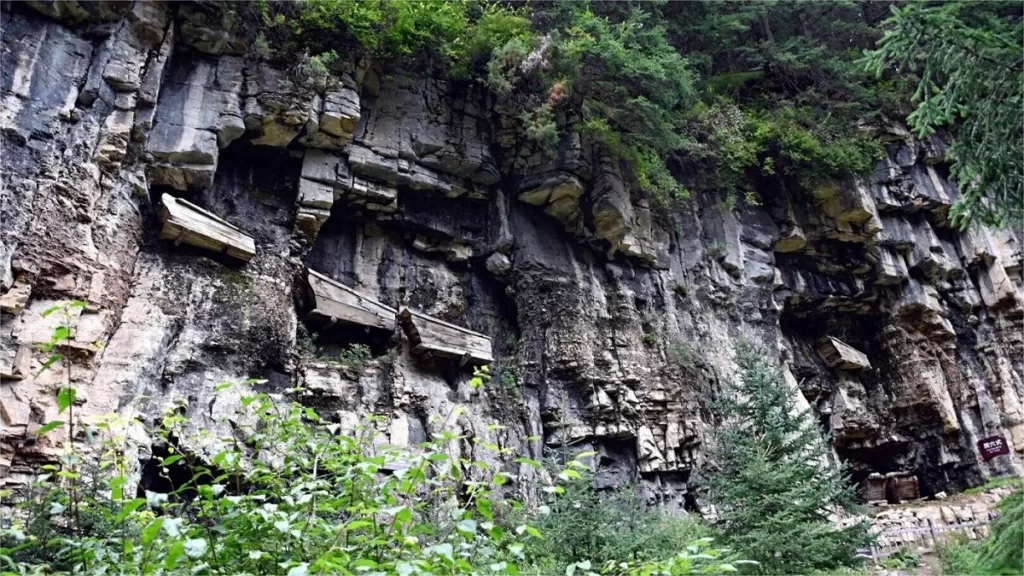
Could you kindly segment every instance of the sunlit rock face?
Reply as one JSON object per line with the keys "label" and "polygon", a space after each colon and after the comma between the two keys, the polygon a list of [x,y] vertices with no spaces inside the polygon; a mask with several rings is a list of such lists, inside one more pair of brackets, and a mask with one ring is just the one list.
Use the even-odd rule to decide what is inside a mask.
{"label": "sunlit rock face", "polygon": [[[713,421],[707,405],[733,373],[735,345],[744,336],[768,344],[804,406],[811,408],[859,483],[873,473],[917,475],[921,495],[961,488],[1016,469],[1024,450],[1024,319],[1020,230],[951,229],[946,214],[957,196],[935,142],[918,143],[896,125],[881,128],[888,154],[870,177],[802,192],[759,190],[760,206],[732,206],[712,194],[698,192],[683,210],[654,209],[611,160],[575,133],[566,135],[554,156],[523,137],[501,101],[473,87],[344,56],[325,83],[303,83],[285,63],[259,60],[241,31],[217,4],[39,2],[4,6],[0,125],[3,139],[0,328],[0,483],[21,486],[37,466],[53,459],[67,439],[55,433],[31,442],[32,431],[56,417],[56,393],[68,365],[36,375],[44,358],[36,350],[59,320],[40,313],[61,300],[86,300],[72,315],[71,381],[79,391],[79,418],[133,410],[150,420],[164,409],[185,404],[195,429],[230,435],[238,393],[214,394],[219,381],[257,378],[284,402],[292,396],[349,427],[368,414],[385,415],[376,425],[387,442],[414,445],[437,434],[444,422],[479,442],[462,443],[466,458],[496,462],[505,458],[482,447],[489,443],[530,458],[594,450],[601,489],[642,480],[650,502],[673,508],[698,507],[706,441]],[[392,308],[405,307],[490,338],[495,359],[487,387],[473,389],[468,366],[412,352],[406,334],[351,324],[309,324],[308,267]],[[160,240],[159,199],[169,192],[254,239],[257,254],[246,263],[174,240]],[[367,344],[375,357],[357,373],[327,358],[351,344]],[[986,462],[977,453],[978,439],[1005,436],[1013,454]],[[536,472],[507,460],[503,465],[528,493]],[[182,447],[205,455],[212,447],[185,437]]]}

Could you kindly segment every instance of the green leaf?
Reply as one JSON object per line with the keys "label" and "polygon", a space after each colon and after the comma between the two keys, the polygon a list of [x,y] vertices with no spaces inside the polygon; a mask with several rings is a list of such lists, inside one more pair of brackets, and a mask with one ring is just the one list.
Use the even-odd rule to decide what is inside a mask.
{"label": "green leaf", "polygon": [[130,515],[142,506],[146,504],[147,500],[144,498],[135,498],[124,505],[115,519],[115,523],[119,523],[126,519]]}
{"label": "green leaf", "polygon": [[185,554],[185,543],[181,540],[177,540],[171,544],[171,545],[164,560],[164,568],[168,570],[174,570],[177,566],[178,560]]}
{"label": "green leaf", "polygon": [[123,497],[123,488],[126,482],[126,478],[123,476],[118,476],[111,479],[108,485],[111,492],[111,500],[116,502],[121,500]]}
{"label": "green leaf", "polygon": [[165,467],[172,465],[182,459],[184,457],[180,454],[174,454],[167,457],[162,460],[161,465]]}
{"label": "green leaf", "polygon": [[538,461],[533,459],[522,457],[515,459],[516,463],[525,464],[532,467],[536,469],[542,469],[542,464]]}
{"label": "green leaf", "polygon": [[488,520],[493,520],[493,512],[491,502],[488,498],[480,497],[476,500],[476,504],[475,506],[478,512],[482,516]]}
{"label": "green leaf", "polygon": [[57,397],[58,411],[60,413],[66,410],[73,405],[77,398],[77,393],[74,387],[62,387],[58,393]]}
{"label": "green leaf", "polygon": [[433,546],[431,549],[434,553],[445,558],[449,561],[453,561],[453,556],[454,550],[452,544],[448,543],[443,543]]}
{"label": "green leaf", "polygon": [[180,518],[164,517],[166,518],[163,527],[164,531],[172,538],[178,538],[181,534],[181,529],[184,519]]}
{"label": "green leaf", "polygon": [[150,522],[141,532],[140,537],[140,541],[143,547],[148,547],[153,542],[154,542],[160,531],[165,519],[164,517],[158,517]]}
{"label": "green leaf", "polygon": [[578,471],[571,469],[566,469],[561,472],[558,475],[559,478],[565,481],[572,479],[579,479],[582,477]]}
{"label": "green leaf", "polygon": [[412,519],[412,510],[406,506],[397,506],[399,507],[387,508],[383,512],[391,516],[394,516],[396,521],[401,524],[409,523]]}
{"label": "green leaf", "polygon": [[70,328],[65,325],[60,325],[55,328],[51,337],[50,344],[52,345],[57,344],[66,340],[70,337]]}
{"label": "green leaf", "polygon": [[42,317],[47,317],[57,311],[61,310],[62,306],[58,304],[59,305],[54,305],[48,308],[41,313]]}
{"label": "green leaf", "polygon": [[464,536],[471,538],[476,536],[477,530],[477,521],[470,519],[463,519],[456,524],[456,530]]}
{"label": "green leaf", "polygon": [[66,423],[62,421],[56,420],[48,423],[39,428],[35,433],[36,437],[42,436],[65,424]]}
{"label": "green leaf", "polygon": [[64,357],[62,354],[56,353],[50,356],[43,364],[40,369],[35,373],[36,377],[48,370],[55,364],[63,359]]}

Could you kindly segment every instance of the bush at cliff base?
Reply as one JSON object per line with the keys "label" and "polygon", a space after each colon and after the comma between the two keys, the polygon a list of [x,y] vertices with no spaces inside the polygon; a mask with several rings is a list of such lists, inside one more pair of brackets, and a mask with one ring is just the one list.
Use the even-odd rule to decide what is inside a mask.
{"label": "bush at cliff base", "polygon": [[[206,460],[177,447],[189,427],[185,406],[165,413],[149,434],[153,441],[137,446],[128,431],[143,424],[111,417],[84,430],[86,440],[67,452],[31,485],[15,519],[4,519],[0,565],[2,574],[288,574],[515,574],[533,562],[526,556],[526,546],[544,535],[529,522],[509,523],[521,506],[507,497],[509,475],[487,463],[459,457],[468,443],[477,442],[475,452],[500,449],[453,432],[462,410],[458,407],[434,422],[437,438],[413,450],[383,445],[377,437],[374,418],[352,431],[326,420],[311,408],[243,388],[238,412],[231,417],[232,434],[220,438],[203,431],[198,445],[215,448]],[[632,575],[722,573],[735,570],[706,538],[648,561],[578,562],[558,569],[578,574]],[[154,474],[142,486],[162,484],[168,491],[127,490],[139,476],[132,472],[141,452],[158,446],[162,457],[152,456],[148,470]],[[576,461],[543,490],[556,494],[562,492],[561,482],[579,478]],[[66,394],[61,411],[73,422],[73,394]],[[63,421],[41,428],[43,435],[63,428]],[[221,393],[233,385],[218,386]]]}

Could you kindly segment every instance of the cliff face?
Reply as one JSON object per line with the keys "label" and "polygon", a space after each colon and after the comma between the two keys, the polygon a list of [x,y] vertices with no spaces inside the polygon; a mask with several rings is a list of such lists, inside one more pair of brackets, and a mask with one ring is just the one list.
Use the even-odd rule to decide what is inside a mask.
{"label": "cliff face", "polygon": [[[922,495],[979,483],[989,475],[1018,471],[1024,448],[1024,345],[1020,231],[951,230],[944,216],[958,192],[946,179],[941,142],[918,142],[896,124],[872,128],[886,141],[887,157],[868,181],[825,186],[812,193],[762,188],[760,206],[729,207],[723,198],[698,194],[688,209],[659,213],[624,182],[615,165],[576,135],[565,136],[554,158],[529,144],[502,103],[481,90],[361,61],[338,63],[328,83],[315,88],[296,79],[294,65],[260,61],[228,17],[212,5],[113,2],[38,2],[4,7],[0,128],[3,134],[2,327],[0,482],[20,486],[34,466],[53,459],[66,439],[55,433],[33,443],[31,432],[57,415],[55,394],[68,365],[35,375],[45,358],[33,346],[47,341],[59,318],[40,313],[63,299],[88,300],[89,307],[74,310],[71,373],[84,419],[115,410],[147,419],[184,401],[195,428],[228,435],[236,396],[213,393],[217,382],[255,378],[283,399],[301,385],[301,400],[348,424],[369,413],[385,415],[379,426],[390,443],[413,444],[430,436],[459,403],[467,408],[456,424],[469,437],[539,460],[547,448],[598,451],[601,487],[643,478],[653,503],[691,507],[710,417],[706,405],[729,370],[736,339],[754,337],[775,349],[803,403],[814,408],[859,482],[874,473],[916,473]],[[490,385],[475,391],[458,363],[413,356],[406,337],[343,325],[305,327],[307,266],[391,307],[405,306],[491,337],[495,357]],[[160,195],[184,197],[253,237],[257,254],[248,263],[160,238]],[[353,343],[368,344],[377,356],[358,376],[308,351],[307,330],[330,352]],[[1004,435],[1012,455],[983,462],[976,441]],[[506,468],[528,486],[534,470],[509,462]],[[495,458],[467,440],[463,451],[472,459]],[[212,450],[200,440],[181,439],[190,451]]]}

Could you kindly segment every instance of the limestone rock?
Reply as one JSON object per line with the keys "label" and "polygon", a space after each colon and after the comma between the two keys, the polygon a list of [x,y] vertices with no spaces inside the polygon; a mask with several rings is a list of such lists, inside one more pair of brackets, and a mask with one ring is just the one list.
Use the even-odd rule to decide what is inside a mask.
{"label": "limestone rock", "polygon": [[[0,483],[23,484],[38,465],[54,462],[68,439],[56,435],[29,447],[21,439],[56,414],[53,374],[39,374],[33,346],[51,338],[54,319],[40,316],[48,306],[77,298],[90,303],[72,318],[73,373],[84,417],[114,411],[147,417],[186,401],[194,423],[183,443],[200,456],[218,448],[197,438],[201,428],[223,437],[247,417],[236,394],[218,399],[211,392],[220,381],[259,377],[277,403],[298,386],[308,390],[295,398],[352,431],[368,413],[386,415],[378,430],[391,442],[412,445],[446,431],[429,415],[461,413],[447,422],[455,433],[480,440],[458,446],[458,458],[487,461],[513,474],[529,500],[537,474],[499,454],[542,458],[545,445],[597,452],[597,484],[611,488],[639,478],[650,502],[668,507],[693,502],[691,475],[706,470],[704,406],[734,367],[734,346],[739,334],[765,342],[786,368],[797,406],[807,405],[832,426],[832,448],[859,478],[900,469],[925,489],[952,493],[981,478],[1017,471],[1024,443],[1021,231],[952,230],[946,214],[959,193],[947,179],[942,138],[920,142],[896,121],[875,128],[887,151],[870,179],[824,185],[815,198],[801,189],[753,190],[765,204],[726,208],[725,198],[695,189],[690,210],[661,214],[587,135],[570,130],[551,157],[522,135],[519,107],[505,97],[344,54],[325,80],[312,85],[281,63],[256,57],[232,5],[60,1],[4,10],[0,128],[4,135],[4,169],[0,176],[0,283],[5,288],[0,335]],[[168,190],[242,230],[261,250],[243,267],[216,253],[156,241],[157,197]],[[373,326],[304,314],[321,305],[305,289],[307,268],[317,269],[383,310]],[[463,347],[445,348],[453,338],[478,343],[472,364],[498,359],[495,375],[515,361],[516,390],[472,389]],[[350,343],[368,344],[375,356],[358,375],[312,355],[306,335],[331,353]],[[984,462],[970,439],[999,431],[1012,443],[1013,457]],[[819,357],[819,339],[868,345],[871,362],[834,344],[831,370]],[[428,316],[403,335],[394,333],[395,311],[404,307]],[[973,517],[979,512],[957,504],[938,517]],[[899,522],[936,517],[933,509]]]}
{"label": "limestone rock", "polygon": [[27,304],[32,290],[31,284],[19,278],[0,298],[0,310],[10,314],[20,314]]}
{"label": "limestone rock", "polygon": [[512,269],[512,263],[506,255],[499,252],[496,252],[487,258],[485,263],[486,269],[492,274],[499,277],[505,276]]}

